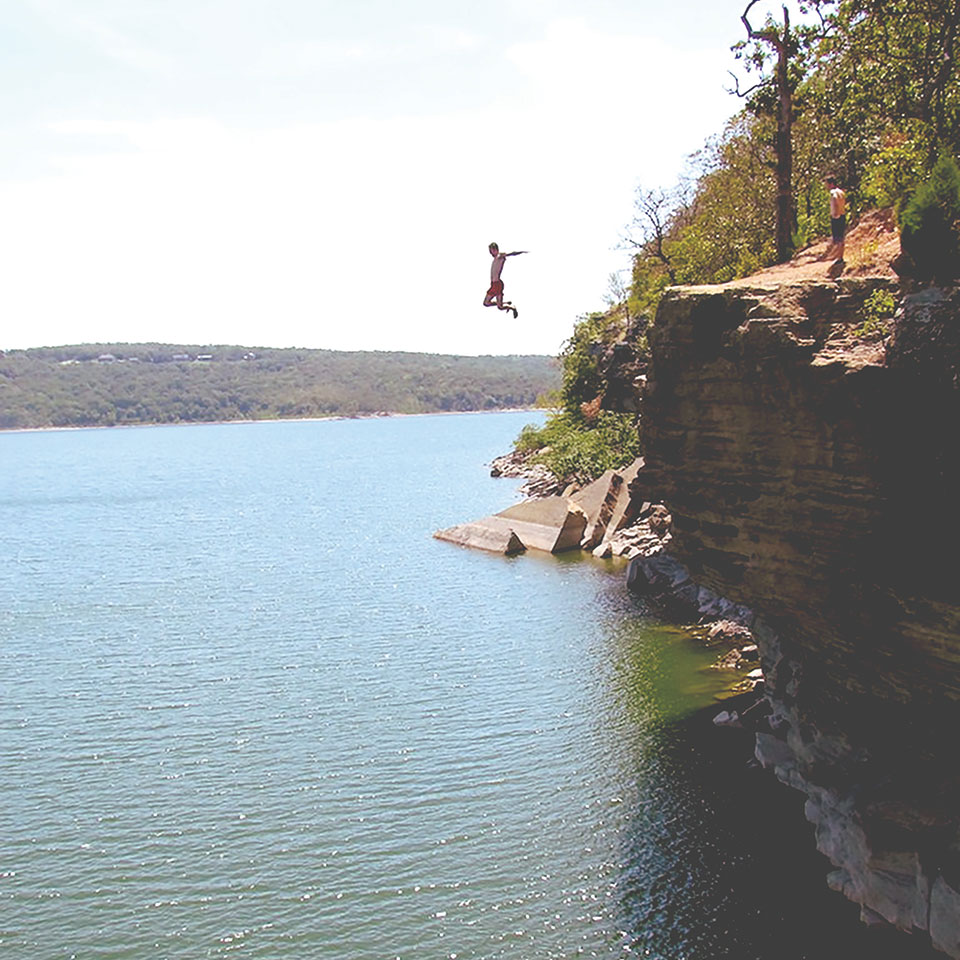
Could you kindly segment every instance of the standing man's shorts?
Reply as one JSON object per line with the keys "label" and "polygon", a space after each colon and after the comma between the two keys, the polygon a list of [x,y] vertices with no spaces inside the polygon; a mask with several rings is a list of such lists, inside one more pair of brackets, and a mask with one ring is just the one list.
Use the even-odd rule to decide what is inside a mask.
{"label": "standing man's shorts", "polygon": [[846,218],[844,214],[837,218],[831,218],[831,227],[832,239],[834,243],[838,243],[844,240],[845,232]]}

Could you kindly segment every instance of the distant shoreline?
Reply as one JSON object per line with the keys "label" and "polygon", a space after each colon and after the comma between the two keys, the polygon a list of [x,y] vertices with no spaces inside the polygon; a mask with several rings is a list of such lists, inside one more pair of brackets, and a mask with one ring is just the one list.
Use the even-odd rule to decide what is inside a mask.
{"label": "distant shoreline", "polygon": [[349,415],[336,415],[313,417],[288,417],[255,419],[182,421],[172,422],[153,422],[87,425],[81,426],[48,426],[0,428],[0,434],[105,430],[163,427],[181,427],[267,423],[314,422],[383,419],[405,417],[423,417],[527,412],[537,412],[546,409],[538,407],[512,407],[486,410],[448,411],[435,411],[419,413],[387,412],[380,412]]}

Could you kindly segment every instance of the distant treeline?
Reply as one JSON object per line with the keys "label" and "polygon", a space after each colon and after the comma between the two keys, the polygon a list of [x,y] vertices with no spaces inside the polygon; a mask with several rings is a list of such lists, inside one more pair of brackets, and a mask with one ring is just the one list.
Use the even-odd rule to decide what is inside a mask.
{"label": "distant treeline", "polygon": [[555,359],[543,356],[489,356],[475,357],[397,352],[346,352],[327,350],[113,343],[0,352],[0,429],[363,415],[377,412],[414,413],[487,410],[534,405],[538,397],[559,387],[559,370]]}

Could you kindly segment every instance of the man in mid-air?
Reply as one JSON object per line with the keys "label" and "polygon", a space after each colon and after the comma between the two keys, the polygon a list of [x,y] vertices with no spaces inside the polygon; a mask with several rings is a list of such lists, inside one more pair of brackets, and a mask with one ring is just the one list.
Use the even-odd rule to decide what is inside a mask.
{"label": "man in mid-air", "polygon": [[513,304],[503,299],[504,285],[500,277],[506,257],[522,254],[528,251],[516,251],[508,253],[500,253],[497,242],[489,243],[489,250],[493,260],[491,267],[491,284],[485,296],[483,306],[489,306],[496,305],[499,310],[511,310],[515,319],[518,315],[518,310]]}

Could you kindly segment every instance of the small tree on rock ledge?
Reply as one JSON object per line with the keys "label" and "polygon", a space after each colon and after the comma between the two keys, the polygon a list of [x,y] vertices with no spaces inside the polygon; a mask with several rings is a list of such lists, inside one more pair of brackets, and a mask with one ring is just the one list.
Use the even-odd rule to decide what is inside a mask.
{"label": "small tree on rock ledge", "polygon": [[905,206],[901,215],[901,247],[912,260],[917,278],[924,281],[948,281],[960,276],[960,169],[953,157],[945,153],[938,160],[928,180],[919,187]]}
{"label": "small tree on rock ledge", "polygon": [[769,15],[762,29],[755,29],[749,20],[750,12],[758,0],[750,0],[741,17],[748,39],[733,46],[736,57],[745,60],[747,72],[755,71],[764,74],[771,51],[776,55],[775,69],[747,90],[741,91],[736,76],[734,93],[741,98],[750,97],[749,107],[756,114],[775,114],[777,124],[774,145],[777,191],[776,220],[776,249],[778,262],[789,261],[793,247],[792,237],[796,224],[796,216],[792,174],[793,157],[792,126],[794,118],[794,93],[804,73],[804,61],[813,44],[826,34],[826,21],[820,8],[831,0],[814,0],[799,4],[800,13],[815,11],[820,20],[820,27],[801,26],[792,30],[787,4],[782,5],[782,22],[777,23]]}

